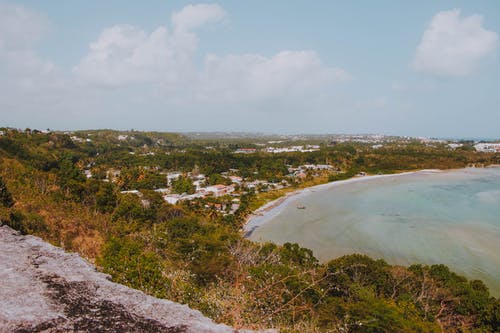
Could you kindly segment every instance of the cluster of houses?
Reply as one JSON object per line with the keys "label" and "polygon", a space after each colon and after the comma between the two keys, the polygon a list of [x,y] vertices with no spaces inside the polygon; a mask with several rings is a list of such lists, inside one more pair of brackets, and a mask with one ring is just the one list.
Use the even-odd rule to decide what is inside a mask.
{"label": "cluster of houses", "polygon": [[306,164],[300,166],[296,168],[289,166],[288,167],[289,176],[296,179],[305,179],[307,176],[307,172],[310,171],[318,172],[319,171],[340,171],[335,169],[330,165],[326,164]]}
{"label": "cluster of houses", "polygon": [[[197,199],[198,198],[213,197],[217,198],[229,195],[236,198],[240,196],[241,192],[236,190],[242,188],[256,190],[264,188],[272,188],[277,189],[285,187],[287,184],[282,183],[278,184],[270,183],[264,180],[245,180],[241,177],[230,173],[231,172],[225,172],[221,174],[232,182],[228,185],[222,184],[206,185],[206,177],[202,174],[194,175],[190,173],[187,173],[187,177],[191,179],[192,183],[195,187],[195,193],[191,194],[184,193],[180,194],[171,193],[171,189],[158,189],[155,191],[162,193],[164,200],[172,204],[176,204],[180,201]],[[178,178],[183,175],[181,172],[171,172],[167,174],[167,178],[170,184]],[[233,198],[233,207],[237,204]]]}
{"label": "cluster of houses", "polygon": [[82,143],[85,142],[91,142],[93,141],[89,138],[82,138],[72,135],[74,136],[70,136],[70,137],[73,141]]}
{"label": "cluster of houses", "polygon": [[[176,204],[180,201],[187,201],[199,198],[204,198],[209,196],[214,197],[221,197],[227,195],[239,196],[240,195],[234,194],[237,184],[242,181],[242,178],[237,176],[230,176],[228,177],[233,183],[229,185],[220,184],[205,186],[206,182],[206,178],[205,175],[201,174],[194,175],[190,173],[174,172],[169,172],[164,175],[167,179],[169,187],[156,189],[155,192],[160,193],[165,201],[171,204]],[[195,187],[195,193],[190,194],[186,193],[181,194],[173,193],[171,187],[174,181],[182,176],[187,176]],[[115,182],[120,174],[120,170],[115,169],[111,169],[107,171],[106,181]],[[239,206],[239,199],[234,198],[229,212],[234,212]],[[141,191],[135,190],[129,190],[121,191],[122,194],[134,194],[142,197]],[[213,207],[221,211],[227,209],[226,205],[216,205]]]}
{"label": "cluster of houses", "polygon": [[175,204],[183,200],[191,200],[199,198],[204,198],[208,196],[216,197],[220,197],[232,194],[235,190],[235,184],[228,185],[220,184],[213,185],[204,187],[200,184],[205,181],[199,177],[204,175],[198,175],[193,183],[196,187],[195,193],[191,194],[184,193],[180,194],[171,193],[170,189],[161,189],[155,190],[164,194],[163,196],[164,200],[171,204]]}
{"label": "cluster of houses", "polygon": [[474,145],[474,149],[475,147],[476,151],[485,152],[491,152],[493,153],[498,152],[496,153],[500,152],[500,143],[495,143],[488,142],[484,143],[478,143]]}
{"label": "cluster of houses", "polygon": [[270,147],[266,148],[266,152],[271,153],[275,153],[296,152],[310,152],[317,151],[321,148],[320,147],[319,145],[304,145],[306,146],[301,146],[281,147]]}
{"label": "cluster of houses", "polygon": [[[239,196],[249,190],[253,190],[257,192],[272,189],[280,189],[291,185],[285,180],[279,183],[271,183],[265,180],[251,180],[242,178],[236,174],[239,170],[235,169],[231,169],[227,172],[223,172],[222,176],[226,178],[228,184],[222,184],[208,185],[206,176],[202,174],[186,173],[175,171],[163,173],[167,180],[168,187],[154,190],[161,194],[164,200],[171,204],[176,204],[180,202],[209,197],[217,198],[225,196],[229,196],[233,197],[230,206],[222,204],[214,208],[218,210],[231,213],[237,210],[239,206]],[[331,165],[323,164],[306,164],[295,168],[288,165],[289,177],[299,180],[304,179],[309,171],[317,172],[322,171],[335,171]],[[173,183],[181,177],[187,177],[192,183],[195,189],[194,193],[173,193],[172,188]],[[120,174],[120,170],[116,169],[108,169],[105,181],[116,182]],[[123,194],[134,194],[143,197],[139,190],[128,190],[120,192]],[[89,170],[86,174],[87,177],[93,177]]]}
{"label": "cluster of houses", "polygon": [[297,145],[299,146],[279,147],[270,147],[264,148],[259,150],[255,148],[240,148],[234,151],[234,153],[239,154],[250,154],[255,153],[258,151],[263,151],[269,153],[277,153],[300,152],[302,153],[307,152],[311,152],[320,150],[320,145]]}
{"label": "cluster of houses", "polygon": [[249,154],[256,153],[257,151],[257,149],[253,148],[240,148],[234,151],[236,152],[233,153],[240,154]]}

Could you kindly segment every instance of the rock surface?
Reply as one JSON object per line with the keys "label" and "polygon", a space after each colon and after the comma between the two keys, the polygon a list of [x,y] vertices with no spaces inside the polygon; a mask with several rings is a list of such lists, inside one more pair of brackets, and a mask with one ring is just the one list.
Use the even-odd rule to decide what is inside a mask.
{"label": "rock surface", "polygon": [[6,226],[0,226],[0,332],[167,332],[171,333],[184,332],[238,332],[228,326],[216,323],[205,317],[198,311],[192,310],[188,306],[148,296],[141,292],[109,281],[109,276],[96,271],[92,265],[76,254],[70,254],[45,242],[39,238],[31,236],[23,236]]}

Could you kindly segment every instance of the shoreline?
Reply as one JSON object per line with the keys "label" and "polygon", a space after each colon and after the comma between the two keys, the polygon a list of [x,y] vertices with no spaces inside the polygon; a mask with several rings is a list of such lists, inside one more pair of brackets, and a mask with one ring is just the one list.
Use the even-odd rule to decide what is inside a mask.
{"label": "shoreline", "polygon": [[[303,202],[308,206],[307,199],[310,195],[322,197],[322,193],[312,193],[318,190],[325,190],[340,193],[348,191],[351,183],[359,183],[353,187],[364,186],[377,186],[380,178],[382,183],[403,182],[407,179],[411,182],[431,178],[431,181],[456,181],[460,179],[473,180],[479,175],[498,177],[499,165],[490,165],[482,167],[472,167],[448,169],[425,169],[393,174],[360,176],[340,181],[336,181],[295,190],[260,207],[252,214],[248,216],[247,221],[243,228],[243,237],[253,242],[270,242],[280,244],[287,242],[297,243],[312,250],[317,258],[322,262],[350,253],[362,253],[374,258],[382,258],[392,265],[401,265],[406,266],[416,263],[420,263],[429,265],[442,263],[470,279],[480,279],[487,285],[493,295],[499,295],[498,269],[493,268],[498,267],[497,244],[494,240],[500,229],[496,226],[492,229],[485,229],[490,224],[483,224],[484,221],[474,221],[456,225],[452,224],[444,227],[441,231],[433,226],[427,230],[422,229],[419,237],[420,243],[419,247],[400,252],[401,246],[392,247],[390,238],[377,238],[380,234],[375,233],[375,245],[367,248],[356,249],[349,244],[365,243],[356,239],[369,239],[372,235],[368,234],[372,229],[355,228],[345,237],[345,241],[339,241],[337,248],[321,239],[321,227],[302,234],[301,229],[304,225],[294,231],[288,230],[286,224],[288,220],[278,216],[283,213],[302,216],[301,212],[294,208],[302,206]],[[426,247],[434,248],[444,240],[449,242],[450,248],[442,248],[441,259],[436,259],[434,253],[431,258],[425,251]],[[279,222],[279,228],[271,228],[274,237],[261,239],[260,228],[272,223],[276,218]],[[494,197],[498,199],[498,187],[484,189],[485,193],[496,192]],[[408,225],[406,234],[413,234],[415,226]],[[460,256],[464,256],[462,262],[455,259]],[[367,185],[361,182],[375,180]],[[430,237],[429,243],[421,240]],[[306,217],[299,217],[297,221],[304,219],[308,221]],[[348,224],[340,225],[342,230]],[[339,250],[340,252],[328,252],[331,250]],[[483,169],[496,169],[490,172]],[[253,234],[256,229],[259,235]],[[418,254],[421,249],[425,249],[422,253]],[[313,207],[306,207],[313,211]],[[387,217],[391,215],[379,214]],[[482,173],[481,168],[487,173]],[[432,180],[435,176],[438,180]],[[304,196],[297,198],[300,194]]]}
{"label": "shoreline", "polygon": [[271,201],[258,208],[247,217],[243,226],[242,227],[244,238],[249,238],[254,230],[265,224],[271,218],[273,213],[275,214],[279,213],[279,209],[281,208],[292,198],[312,192],[325,189],[358,182],[384,178],[404,176],[418,174],[431,174],[447,172],[457,170],[462,170],[468,168],[462,168],[458,169],[449,169],[445,170],[437,169],[426,169],[390,174],[375,175],[357,176],[343,180],[329,182],[300,189],[290,192],[279,198]]}

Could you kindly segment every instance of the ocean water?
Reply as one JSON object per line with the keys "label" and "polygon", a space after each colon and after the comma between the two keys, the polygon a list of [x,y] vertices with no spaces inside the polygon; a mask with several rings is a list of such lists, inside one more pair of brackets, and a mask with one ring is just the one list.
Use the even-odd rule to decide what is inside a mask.
{"label": "ocean water", "polygon": [[[500,168],[472,169],[438,172],[423,172],[406,175],[372,178],[309,190],[288,199],[281,205],[258,218],[258,225],[248,237],[255,241],[272,241],[277,243],[296,242],[312,250],[320,260],[326,261],[345,254],[360,253],[384,259],[390,263],[407,265],[415,263],[433,264],[438,263],[446,264],[453,270],[470,278],[483,280],[494,295],[500,296]],[[305,205],[305,210],[296,208]]]}

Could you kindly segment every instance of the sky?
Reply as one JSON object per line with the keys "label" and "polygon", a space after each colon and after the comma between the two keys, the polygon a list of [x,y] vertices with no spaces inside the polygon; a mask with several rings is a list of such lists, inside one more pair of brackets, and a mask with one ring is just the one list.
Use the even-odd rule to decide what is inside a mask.
{"label": "sky", "polygon": [[0,1],[0,126],[65,130],[106,128],[169,131],[239,131],[273,133],[362,133],[459,138],[500,138],[500,62],[499,58],[500,2],[495,0],[459,1],[304,1],[231,1],[201,2],[158,0],[141,1],[47,0]]}

